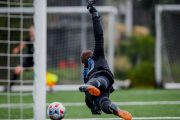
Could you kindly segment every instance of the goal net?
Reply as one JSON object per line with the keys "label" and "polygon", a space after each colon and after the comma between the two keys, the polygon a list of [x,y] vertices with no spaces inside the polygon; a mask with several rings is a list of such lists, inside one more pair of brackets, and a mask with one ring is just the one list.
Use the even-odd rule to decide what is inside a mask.
{"label": "goal net", "polygon": [[[81,73],[82,67],[80,63],[80,55],[82,50],[89,49],[94,50],[94,38],[91,17],[85,7],[47,7],[47,24],[43,25],[46,21],[42,15],[43,13],[43,6],[37,6],[39,0],[29,0],[27,1],[19,0],[9,1],[0,1],[0,24],[0,87],[0,103],[1,115],[5,112],[4,116],[1,116],[2,119],[31,119],[29,118],[42,119],[45,115],[45,109],[43,105],[45,104],[45,90],[44,86],[46,66],[47,64],[47,72],[56,75],[58,78],[58,85],[67,84],[78,84],[82,83],[82,75]],[[105,53],[111,70],[113,70],[114,46],[114,37],[115,17],[118,11],[113,7],[97,7],[97,8],[101,14],[104,32],[105,46]],[[13,82],[11,77],[18,66],[23,66],[24,57],[34,57],[35,64],[30,67],[24,67],[17,79]],[[20,50],[17,54],[12,51],[21,43],[26,46],[34,44],[35,53],[32,55],[28,53],[26,48]],[[33,42],[25,40],[29,35],[29,26],[34,24],[35,29],[34,31],[36,40]],[[16,83],[12,87],[12,92],[9,88],[7,91],[3,92],[4,87],[10,86],[12,82]],[[46,38],[43,38],[44,34],[44,27],[46,27],[47,33],[47,45],[45,49]],[[45,65],[44,63],[47,58],[47,62]]]}
{"label": "goal net", "polygon": [[[25,41],[25,40],[28,36],[28,29],[31,24],[33,24],[33,13],[26,13],[22,10],[17,13],[12,13],[12,7],[22,8],[25,7],[32,7],[33,5],[33,1],[31,0],[26,1],[8,0],[1,0],[0,3],[0,57],[0,83],[1,87],[0,98],[1,98],[0,103],[0,109],[1,119],[10,119],[14,118],[19,119],[23,119],[26,115],[24,114],[29,114],[29,112],[33,113],[33,112],[27,105],[26,108],[23,106],[24,100],[27,96],[32,96],[32,92],[24,92],[19,89],[20,90],[14,91],[16,92],[11,92],[9,88],[12,84],[14,84],[11,89],[13,91],[15,86],[23,86],[28,84],[32,84],[33,77],[32,73],[33,69],[32,67],[24,67],[24,71],[22,71],[19,75],[17,79],[13,81],[11,79],[17,68],[17,66],[22,66],[23,64],[23,60],[27,57],[32,57],[32,54],[27,54],[26,49],[19,49],[19,45],[22,43],[25,45],[29,45],[33,43],[30,41]],[[32,101],[32,97],[30,97],[30,101]],[[14,48],[18,47],[16,50]],[[3,10],[1,9],[4,8]]]}
{"label": "goal net", "polygon": [[44,119],[45,117],[45,94],[45,90],[46,57],[46,0],[38,1],[40,0],[0,0],[0,62],[0,89],[1,87],[0,96],[0,119],[23,119],[27,118]]}
{"label": "goal net", "polygon": [[156,44],[156,76],[157,84],[164,84],[164,87],[167,88],[180,88],[180,55],[179,57],[180,53],[180,28],[180,6],[178,5],[158,5],[156,9],[156,31],[157,35]]}

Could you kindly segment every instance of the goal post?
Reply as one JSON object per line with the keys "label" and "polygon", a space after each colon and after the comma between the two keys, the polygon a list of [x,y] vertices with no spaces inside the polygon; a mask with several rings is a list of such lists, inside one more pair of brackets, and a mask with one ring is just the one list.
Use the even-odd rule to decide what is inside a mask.
{"label": "goal post", "polygon": [[34,119],[37,120],[45,120],[46,118],[46,65],[47,61],[46,60],[47,46],[46,42],[47,43],[46,37],[48,36],[46,35],[47,29],[47,21],[47,0],[34,0],[34,15],[35,33],[35,41],[34,46],[35,50],[34,57],[34,89],[33,93],[34,101]]}
{"label": "goal post", "polygon": [[163,86],[166,88],[180,88],[180,73],[179,75],[180,69],[180,59],[179,55],[180,51],[179,52],[180,45],[179,41],[180,37],[180,13],[179,15],[180,9],[180,5],[157,5],[156,8],[155,12],[156,18],[156,36],[155,63],[155,70],[156,82],[157,86]]}

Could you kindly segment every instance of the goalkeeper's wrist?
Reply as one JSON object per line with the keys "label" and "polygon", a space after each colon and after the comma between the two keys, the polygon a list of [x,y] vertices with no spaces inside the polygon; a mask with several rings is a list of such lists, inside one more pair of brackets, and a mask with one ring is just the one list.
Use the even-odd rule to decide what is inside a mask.
{"label": "goalkeeper's wrist", "polygon": [[93,18],[98,17],[100,17],[99,13],[97,12],[93,12],[92,15]]}

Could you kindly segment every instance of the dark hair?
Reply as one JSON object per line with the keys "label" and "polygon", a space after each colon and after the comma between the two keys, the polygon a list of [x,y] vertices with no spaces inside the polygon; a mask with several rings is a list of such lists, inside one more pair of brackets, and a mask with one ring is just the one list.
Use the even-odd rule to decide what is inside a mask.
{"label": "dark hair", "polygon": [[81,57],[81,62],[85,65],[86,64],[88,59],[93,56],[93,54],[92,50],[86,50],[82,52]]}

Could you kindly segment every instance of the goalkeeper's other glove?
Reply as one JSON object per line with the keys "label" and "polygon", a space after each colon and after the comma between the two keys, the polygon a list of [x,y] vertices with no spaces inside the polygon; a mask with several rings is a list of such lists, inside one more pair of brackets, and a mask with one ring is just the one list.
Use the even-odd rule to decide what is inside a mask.
{"label": "goalkeeper's other glove", "polygon": [[92,5],[94,4],[93,0],[89,0],[87,3],[87,8],[92,15],[94,13],[97,12],[96,8]]}

